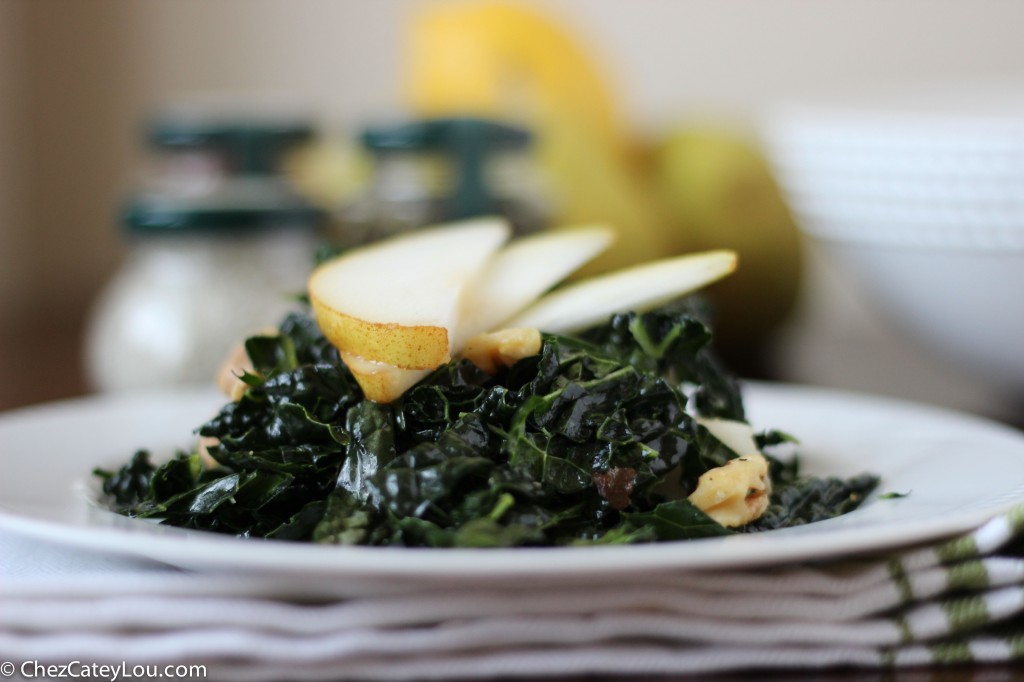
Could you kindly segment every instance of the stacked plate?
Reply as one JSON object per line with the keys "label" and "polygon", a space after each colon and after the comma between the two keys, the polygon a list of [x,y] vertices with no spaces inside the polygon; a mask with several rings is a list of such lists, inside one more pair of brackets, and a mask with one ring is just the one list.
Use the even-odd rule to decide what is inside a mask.
{"label": "stacked plate", "polygon": [[1024,290],[1024,82],[861,97],[844,103],[788,104],[775,107],[765,118],[763,129],[766,150],[803,230],[836,258],[882,308],[926,346],[1000,386],[1024,392],[1024,306],[1018,293]]}

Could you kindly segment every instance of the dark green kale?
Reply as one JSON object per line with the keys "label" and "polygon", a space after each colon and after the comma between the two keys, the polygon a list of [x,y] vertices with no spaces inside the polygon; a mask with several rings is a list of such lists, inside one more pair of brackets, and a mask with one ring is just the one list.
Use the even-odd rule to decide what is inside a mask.
{"label": "dark green kale", "polygon": [[878,477],[868,474],[862,474],[851,479],[802,477],[776,481],[772,501],[767,510],[761,517],[743,528],[747,532],[770,530],[816,522],[842,515],[856,509],[878,484]]}
{"label": "dark green kale", "polygon": [[[218,466],[204,467],[198,454],[182,454],[155,469],[143,451],[117,473],[97,472],[115,510],[133,516],[159,518],[164,523],[237,535],[340,544],[466,547],[627,543],[691,539],[732,533],[686,500],[703,473],[736,457],[690,415],[744,419],[740,387],[712,353],[708,326],[690,310],[622,314],[577,338],[545,334],[541,352],[491,376],[464,359],[442,366],[391,405],[365,401],[356,382],[311,318],[297,314],[286,318],[278,334],[249,338],[245,347],[255,369],[242,377],[249,389],[197,431],[217,443],[207,449]],[[774,491],[768,513],[742,530],[763,530],[828,518],[854,508],[876,484],[870,476],[848,481],[800,478],[795,466],[772,460]],[[759,439],[766,446],[788,441],[786,434],[768,433]]]}
{"label": "dark green kale", "polygon": [[150,484],[155,468],[150,461],[150,453],[145,450],[139,450],[133,456],[129,462],[121,467],[117,472],[111,472],[98,468],[93,470],[93,474],[102,480],[102,492],[110,501],[113,508],[118,511],[124,513],[131,510],[149,495]]}
{"label": "dark green kale", "polygon": [[640,315],[633,313],[614,316],[608,325],[596,328],[584,334],[584,338],[597,346],[604,353],[643,372],[664,377],[673,384],[692,387],[696,408],[703,416],[744,420],[742,399],[738,383],[716,356],[711,345],[711,331],[694,307],[677,307],[678,311],[653,312]]}

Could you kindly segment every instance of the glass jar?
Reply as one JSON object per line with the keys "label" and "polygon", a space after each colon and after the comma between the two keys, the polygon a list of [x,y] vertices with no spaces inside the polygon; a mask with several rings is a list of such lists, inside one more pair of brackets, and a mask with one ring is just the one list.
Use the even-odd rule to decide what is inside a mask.
{"label": "glass jar", "polygon": [[164,386],[210,383],[233,345],[259,329],[277,325],[288,311],[296,307],[295,296],[303,292],[313,264],[319,213],[274,181],[250,179],[224,183],[216,194],[188,200],[143,194],[127,204],[123,220],[129,240],[129,252],[123,265],[95,304],[86,339],[86,368],[96,390],[109,391]]}

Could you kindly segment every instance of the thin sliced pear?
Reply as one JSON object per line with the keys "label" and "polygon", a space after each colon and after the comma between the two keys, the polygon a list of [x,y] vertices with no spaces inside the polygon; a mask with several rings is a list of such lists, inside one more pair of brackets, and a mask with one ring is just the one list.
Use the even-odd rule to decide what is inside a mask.
{"label": "thin sliced pear", "polygon": [[432,369],[449,360],[453,351],[451,338],[457,326],[464,289],[476,281],[493,254],[511,235],[506,221],[499,219],[481,219],[425,229],[352,250],[318,267],[309,280],[308,289],[316,319],[325,336],[342,352],[406,369]]}
{"label": "thin sliced pear", "polygon": [[546,332],[567,333],[582,330],[603,322],[614,313],[634,311],[641,312],[651,309],[699,289],[733,272],[737,262],[736,253],[726,250],[717,250],[660,260],[588,279],[555,291],[545,296],[504,325],[510,327],[534,327]]}
{"label": "thin sliced pear", "polygon": [[380,403],[389,403],[394,401],[430,373],[431,369],[405,369],[379,362],[372,361],[349,353],[340,352],[341,358],[353,375],[367,399]]}
{"label": "thin sliced pear", "polygon": [[504,321],[521,312],[554,286],[609,247],[615,239],[615,231],[605,226],[589,226],[546,232],[512,241],[492,258],[479,279],[467,292],[463,315],[454,346],[460,348],[472,337],[499,328]]}
{"label": "thin sliced pear", "polygon": [[748,423],[739,421],[719,418],[697,417],[697,423],[704,427],[720,442],[740,456],[747,456],[761,453],[756,444],[754,430]]}

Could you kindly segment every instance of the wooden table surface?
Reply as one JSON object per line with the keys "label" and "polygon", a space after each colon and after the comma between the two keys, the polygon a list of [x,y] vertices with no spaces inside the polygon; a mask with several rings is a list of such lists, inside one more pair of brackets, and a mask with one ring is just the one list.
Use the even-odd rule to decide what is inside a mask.
{"label": "wooden table surface", "polygon": [[0,411],[48,401],[65,399],[86,394],[89,389],[85,374],[82,347],[84,331],[82,318],[59,317],[33,320],[3,325],[0,329]]}

